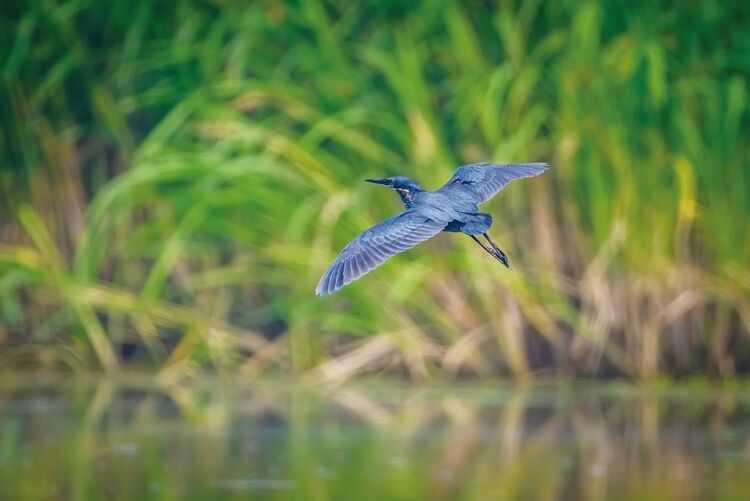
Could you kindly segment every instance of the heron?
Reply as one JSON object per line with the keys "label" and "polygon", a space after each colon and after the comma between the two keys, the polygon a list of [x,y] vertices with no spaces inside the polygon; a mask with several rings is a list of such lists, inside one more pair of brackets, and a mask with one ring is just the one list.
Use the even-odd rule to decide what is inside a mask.
{"label": "heron", "polygon": [[[514,179],[534,177],[548,170],[547,163],[497,164],[485,162],[460,166],[446,184],[436,191],[426,191],[414,180],[401,176],[385,178],[366,179],[367,182],[384,185],[397,192],[405,207],[405,211],[371,227],[352,240],[341,252],[323,275],[316,288],[316,295],[332,294],[371,271],[391,257],[412,248],[443,231],[467,234],[485,251],[510,270],[509,256],[486,234],[494,220],[489,213],[479,212],[478,206],[489,200]],[[480,235],[487,242],[481,242]]]}

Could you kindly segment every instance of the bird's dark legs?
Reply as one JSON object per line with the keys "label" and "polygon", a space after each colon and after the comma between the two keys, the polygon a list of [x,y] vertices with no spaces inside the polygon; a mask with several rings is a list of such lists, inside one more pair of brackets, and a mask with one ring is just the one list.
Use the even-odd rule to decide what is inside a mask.
{"label": "bird's dark legs", "polygon": [[477,238],[473,235],[468,235],[478,244],[488,253],[503,264],[505,266],[510,269],[509,261],[507,255],[489,239],[485,233],[484,235],[492,247],[488,247],[484,244]]}
{"label": "bird's dark legs", "polygon": [[510,268],[509,259],[506,253],[495,244],[485,232],[483,235],[488,242],[492,247],[500,256],[500,260],[509,270]]}
{"label": "bird's dark legs", "polygon": [[483,235],[494,251],[500,256],[501,260],[506,267],[510,268],[509,259],[506,253],[495,244],[487,234],[488,233],[483,233]]}

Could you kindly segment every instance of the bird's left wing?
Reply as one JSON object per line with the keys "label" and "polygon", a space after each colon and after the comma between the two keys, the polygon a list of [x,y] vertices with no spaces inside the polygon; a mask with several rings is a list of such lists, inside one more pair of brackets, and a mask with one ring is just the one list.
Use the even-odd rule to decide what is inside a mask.
{"label": "bird's left wing", "polygon": [[535,176],[545,172],[548,168],[547,163],[503,164],[478,163],[459,167],[448,181],[439,191],[450,189],[458,189],[469,193],[474,199],[475,203],[480,204],[487,201],[511,181],[515,179]]}
{"label": "bird's left wing", "polygon": [[444,229],[448,222],[436,221],[418,212],[410,210],[388,219],[366,230],[347,245],[324,274],[316,288],[316,295],[322,295],[331,294],[364,275],[395,254],[405,251],[430,238]]}

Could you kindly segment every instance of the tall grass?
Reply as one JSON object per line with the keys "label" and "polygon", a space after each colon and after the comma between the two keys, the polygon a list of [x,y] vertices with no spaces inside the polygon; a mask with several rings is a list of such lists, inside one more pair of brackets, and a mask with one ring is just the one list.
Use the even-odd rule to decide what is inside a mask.
{"label": "tall grass", "polygon": [[[168,8],[145,2],[113,7],[86,0],[3,7],[2,185],[4,214],[0,252],[0,339],[3,367],[45,365],[116,370],[132,365],[158,371],[163,378],[181,378],[207,368],[250,376],[291,371],[327,381],[385,369],[415,378],[509,375],[524,379],[547,367],[563,373],[641,377],[699,372],[727,375],[750,370],[750,190],[747,92],[750,38],[740,21],[747,10],[741,2],[665,6],[613,2],[503,2],[499,8],[429,0],[409,6],[344,7],[315,2],[237,6],[182,1]],[[483,257],[469,239],[444,235],[394,260],[331,298],[313,296],[316,280],[340,248],[362,229],[400,209],[391,194],[360,182],[368,176],[404,173],[436,189],[459,163],[481,160],[550,162],[547,175],[510,186],[486,208],[496,216],[495,236],[516,265],[511,273]]]}

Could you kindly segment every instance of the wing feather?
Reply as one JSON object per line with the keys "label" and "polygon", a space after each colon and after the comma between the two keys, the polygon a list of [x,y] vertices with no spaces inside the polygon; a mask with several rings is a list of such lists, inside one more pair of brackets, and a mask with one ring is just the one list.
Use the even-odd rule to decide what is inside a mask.
{"label": "wing feather", "polygon": [[322,295],[331,294],[364,275],[394,255],[407,250],[432,237],[444,229],[447,223],[436,221],[416,211],[407,211],[384,221],[366,230],[347,245],[323,275],[316,288],[316,295]]}
{"label": "wing feather", "polygon": [[504,164],[478,163],[459,167],[440,191],[460,189],[471,193],[475,199],[477,204],[483,203],[490,199],[511,181],[516,179],[536,176],[546,171],[548,167],[546,163]]}

